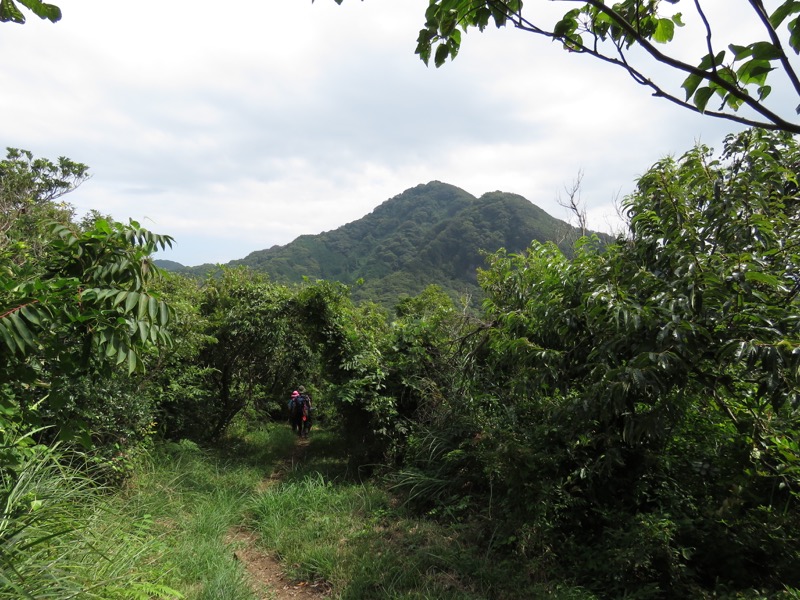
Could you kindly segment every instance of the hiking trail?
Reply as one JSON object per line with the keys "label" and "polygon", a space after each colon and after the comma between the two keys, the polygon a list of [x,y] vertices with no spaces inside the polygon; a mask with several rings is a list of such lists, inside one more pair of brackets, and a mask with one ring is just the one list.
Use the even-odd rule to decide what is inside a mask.
{"label": "hiking trail", "polygon": [[[246,570],[251,588],[259,600],[291,600],[314,599],[319,600],[330,593],[330,585],[323,581],[310,582],[293,580],[287,577],[279,560],[268,550],[260,546],[258,534],[239,526],[230,528],[225,537],[225,542],[233,551],[234,557],[243,564]],[[258,485],[256,492],[261,493],[273,485],[279,483],[287,472],[304,459],[310,441],[306,438],[297,440],[291,454],[279,464],[270,476],[266,478]]]}

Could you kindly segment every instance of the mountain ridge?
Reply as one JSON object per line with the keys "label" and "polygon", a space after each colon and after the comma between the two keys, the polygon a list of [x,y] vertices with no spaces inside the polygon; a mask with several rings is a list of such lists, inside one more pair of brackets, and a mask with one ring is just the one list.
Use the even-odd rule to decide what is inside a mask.
{"label": "mountain ridge", "polygon": [[[251,252],[244,258],[231,261],[226,266],[243,265],[268,274],[276,282],[295,283],[307,278],[333,280],[352,286],[354,300],[373,300],[390,307],[403,295],[415,295],[432,283],[438,284],[456,298],[464,294],[481,296],[477,281],[477,268],[484,265],[484,253],[504,248],[510,252],[521,252],[534,240],[556,242],[568,255],[578,231],[567,223],[552,216],[520,195],[500,191],[488,192],[478,198],[453,185],[436,180],[410,188],[383,202],[362,218],[332,230],[313,235],[302,235],[288,244]],[[213,266],[175,268],[173,261],[155,261],[157,265],[167,262],[166,269],[192,274],[203,274],[213,270]],[[605,234],[599,234],[606,242],[612,238]]]}

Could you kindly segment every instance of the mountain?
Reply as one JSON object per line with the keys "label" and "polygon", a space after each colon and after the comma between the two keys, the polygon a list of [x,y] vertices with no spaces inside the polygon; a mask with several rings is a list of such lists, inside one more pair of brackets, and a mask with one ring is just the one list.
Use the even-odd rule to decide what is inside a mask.
{"label": "mountain", "polygon": [[[502,247],[511,252],[520,252],[529,246],[532,240],[557,242],[567,253],[578,232],[567,223],[551,216],[521,196],[497,191],[484,194],[479,199],[457,187],[436,180],[410,189],[384,202],[364,217],[334,230],[315,235],[304,235],[286,245],[253,252],[243,259],[232,261],[229,266],[243,265],[269,274],[273,280],[281,282],[300,282],[303,278],[335,280],[353,286],[352,293],[355,300],[370,299],[391,307],[401,296],[417,294],[431,283],[438,284],[456,298],[466,294],[480,298],[475,269],[484,265],[483,251],[493,252]],[[163,266],[161,261],[155,261],[160,267],[183,272],[207,272],[208,266],[175,268],[175,264]]]}

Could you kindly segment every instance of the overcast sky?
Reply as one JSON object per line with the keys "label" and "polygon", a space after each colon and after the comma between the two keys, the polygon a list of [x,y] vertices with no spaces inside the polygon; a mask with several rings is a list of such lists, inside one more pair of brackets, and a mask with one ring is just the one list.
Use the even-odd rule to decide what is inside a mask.
{"label": "overcast sky", "polygon": [[[27,25],[0,24],[0,108],[3,146],[25,148],[46,159],[64,156],[89,165],[93,178],[67,198],[81,212],[93,208],[121,220],[134,219],[153,231],[174,236],[175,249],[158,255],[188,265],[227,261],[309,234],[330,230],[367,215],[379,204],[413,186],[438,179],[477,195],[497,190],[520,194],[559,219],[568,216],[555,200],[583,172],[582,200],[588,205],[591,227],[607,231],[616,226],[611,201],[632,191],[636,178],[663,156],[684,153],[698,140],[717,148],[725,134],[738,129],[735,124],[701,117],[654,97],[622,72],[588,57],[569,54],[543,38],[512,29],[469,31],[457,59],[441,68],[426,67],[413,52],[428,0],[348,0],[340,7],[331,0],[245,0],[236,3],[202,0],[56,0],[65,17],[55,25],[29,14]],[[724,0],[731,15],[744,0]],[[562,13],[572,6],[551,1]]]}

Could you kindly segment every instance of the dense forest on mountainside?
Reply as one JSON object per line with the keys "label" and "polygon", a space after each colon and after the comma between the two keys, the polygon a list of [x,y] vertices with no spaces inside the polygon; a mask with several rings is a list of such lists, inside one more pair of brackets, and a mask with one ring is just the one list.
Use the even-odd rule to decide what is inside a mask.
{"label": "dense forest on mountainside", "polygon": [[[348,519],[347,532],[290,556],[294,568],[331,585],[333,597],[365,598],[387,593],[392,597],[601,599],[606,598],[790,598],[800,594],[800,232],[800,142],[789,134],[753,129],[727,138],[719,154],[702,145],[651,166],[624,202],[630,231],[613,244],[582,237],[565,253],[556,243],[533,241],[518,253],[502,248],[488,256],[476,279],[486,299],[477,312],[465,312],[437,285],[397,301],[391,316],[371,302],[354,303],[349,286],[324,278],[286,284],[240,264],[205,279],[158,271],[151,256],[173,238],[93,213],[79,221],[60,197],[87,180],[87,166],[64,159],[54,163],[13,149],[0,164],[0,579],[0,598],[213,598],[216,583],[169,579],[179,558],[160,542],[176,530],[176,517],[153,519],[148,506],[131,506],[129,527],[108,528],[76,498],[124,498],[153,473],[145,457],[201,462],[206,447],[241,453],[256,467],[268,451],[237,434],[286,417],[288,394],[302,383],[314,398],[313,422],[331,437],[312,439],[341,459],[298,482],[243,489],[225,462],[209,465],[203,475],[154,484],[153,495],[174,501],[177,487],[188,485],[185,503],[209,507],[251,498],[241,522],[264,547],[283,552],[289,546],[272,517],[304,493],[326,498],[313,517],[320,528]],[[472,271],[474,256],[448,253],[457,238],[514,241],[512,208],[526,201],[498,193],[474,200],[438,183],[438,209],[419,220],[453,209],[457,219],[440,219],[423,253],[459,273]],[[382,219],[349,238],[354,245],[371,233],[393,239],[392,260],[407,260],[403,239],[412,239],[424,205],[410,195],[406,213],[386,204],[374,212]],[[368,542],[371,548],[425,548],[411,563],[393,553],[345,569],[338,563]],[[349,270],[378,269],[387,248]],[[502,234],[482,226],[482,219],[509,222]],[[208,523],[201,533],[218,540],[225,532]],[[481,566],[472,579],[462,562]],[[211,483],[212,475],[226,481],[225,492]],[[407,579],[399,564],[422,575]],[[359,492],[342,492],[355,479]]]}
{"label": "dense forest on mountainside", "polygon": [[[479,298],[482,294],[477,282],[477,268],[484,266],[485,254],[504,248],[511,252],[523,251],[532,241],[555,242],[568,255],[579,233],[576,228],[551,216],[521,196],[500,192],[491,192],[477,198],[454,186],[436,181],[414,187],[384,202],[367,216],[334,230],[316,235],[303,235],[287,245],[254,252],[240,260],[231,261],[228,266],[243,265],[267,274],[276,282],[299,283],[306,277],[340,282],[350,286],[354,301],[371,300],[391,308],[400,298],[417,295],[431,284],[437,284],[458,301],[465,296]],[[157,261],[156,265],[169,270],[187,273],[208,274],[211,265],[189,268],[165,261]],[[611,241],[610,235],[598,234],[604,241]]]}

